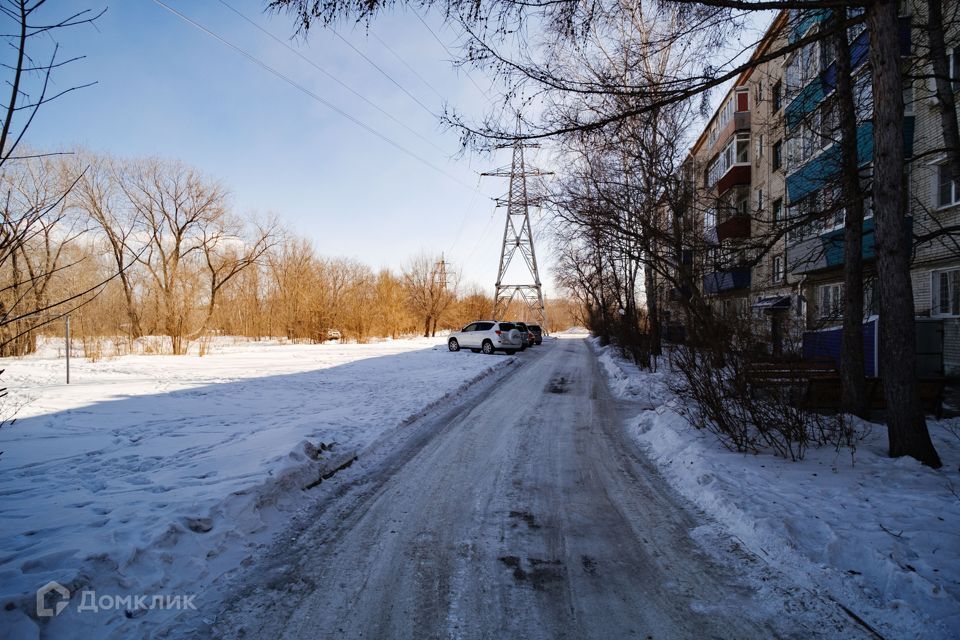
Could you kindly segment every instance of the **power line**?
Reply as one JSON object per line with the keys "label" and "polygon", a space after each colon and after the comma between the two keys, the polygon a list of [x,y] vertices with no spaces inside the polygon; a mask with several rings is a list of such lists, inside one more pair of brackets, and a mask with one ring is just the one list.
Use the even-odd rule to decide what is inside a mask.
{"label": "power line", "polygon": [[154,3],[162,7],[190,25],[215,39],[288,84],[342,116],[412,158],[466,188],[476,190],[475,188],[439,167],[343,110],[243,49],[229,41],[166,4],[161,0],[153,0]]}
{"label": "power line", "polygon": [[253,20],[223,0],[217,0],[223,5],[258,30],[282,46],[326,76],[405,129],[421,140],[446,155],[446,151],[430,140],[348,85],[293,47],[258,24]]}
{"label": "power line", "polygon": [[424,110],[434,118],[440,117],[436,114],[413,94],[404,87],[387,72],[371,59],[336,30],[331,27],[328,27],[330,31],[356,53],[372,66]]}
{"label": "power line", "polygon": [[436,94],[442,101],[446,102],[445,97],[428,81],[398,53],[385,42],[375,33],[371,31],[370,34],[386,49],[395,57],[426,86]]}
{"label": "power line", "polygon": [[[417,11],[412,11],[417,18],[431,34],[433,38],[437,41],[450,57],[452,61],[456,59],[454,55],[446,45]],[[490,99],[486,92],[474,79],[467,69],[463,68],[465,74],[470,81],[480,93],[490,101]]]}

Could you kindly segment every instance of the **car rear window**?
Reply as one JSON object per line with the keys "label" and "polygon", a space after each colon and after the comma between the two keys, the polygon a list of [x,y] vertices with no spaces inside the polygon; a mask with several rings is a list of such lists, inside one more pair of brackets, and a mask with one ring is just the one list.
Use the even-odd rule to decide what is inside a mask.
{"label": "car rear window", "polygon": [[509,331],[518,327],[512,323],[507,323],[503,322],[505,323],[500,323],[500,330],[505,331]]}
{"label": "car rear window", "polygon": [[487,331],[493,328],[494,323],[484,322],[480,322],[482,323],[477,323],[477,329],[475,330],[482,331]]}
{"label": "car rear window", "polygon": [[528,328],[534,331],[540,331],[541,329],[539,325],[528,325]]}

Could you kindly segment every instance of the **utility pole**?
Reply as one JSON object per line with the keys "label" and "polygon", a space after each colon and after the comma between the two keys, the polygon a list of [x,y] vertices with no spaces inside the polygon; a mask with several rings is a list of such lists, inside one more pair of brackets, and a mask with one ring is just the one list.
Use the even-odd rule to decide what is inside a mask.
{"label": "utility pole", "polygon": [[[527,178],[544,176],[552,173],[526,168],[523,150],[540,146],[518,140],[513,143],[499,148],[512,148],[512,163],[509,171],[503,169],[482,173],[481,176],[509,177],[509,191],[507,196],[496,200],[497,207],[507,207],[507,212],[496,284],[493,319],[501,319],[515,298],[521,300],[539,324],[547,331],[546,315],[541,281],[539,275],[529,214],[529,208],[532,202],[527,185]],[[519,251],[529,272],[529,281],[525,281],[526,273],[519,283],[505,283],[505,277],[514,257]]]}
{"label": "utility pole", "polygon": [[71,340],[71,335],[70,316],[66,314],[65,323],[65,343],[66,365],[66,384],[70,385],[70,362]]}

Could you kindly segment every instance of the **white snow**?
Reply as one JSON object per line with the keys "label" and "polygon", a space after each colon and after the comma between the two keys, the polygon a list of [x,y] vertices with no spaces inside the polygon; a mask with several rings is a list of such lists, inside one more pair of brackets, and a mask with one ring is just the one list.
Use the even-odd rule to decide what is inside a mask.
{"label": "white snow", "polygon": [[909,458],[892,459],[886,456],[886,430],[881,424],[857,423],[862,437],[855,450],[810,449],[803,461],[793,462],[767,454],[751,455],[727,451],[709,434],[695,429],[676,411],[678,399],[666,388],[671,373],[664,367],[657,373],[644,372],[620,358],[612,347],[599,348],[592,342],[618,396],[637,400],[639,413],[630,426],[636,439],[677,491],[715,518],[722,528],[759,556],[849,607],[887,638],[960,638],[960,430],[960,419],[928,422],[932,437],[945,466],[940,470],[932,470]]}
{"label": "white snow", "polygon": [[[47,348],[40,357],[0,360],[12,404],[21,406],[16,423],[0,429],[0,606],[0,637],[35,637],[38,627],[25,618],[37,588],[54,579],[75,592],[92,585],[113,594],[188,594],[251,557],[308,498],[301,490],[328,469],[352,458],[385,432],[399,426],[477,378],[515,361],[513,357],[449,352],[439,339],[400,340],[369,344],[286,345],[220,340],[209,355],[165,356],[134,355],[96,361],[73,359],[71,385],[64,384],[64,361]],[[71,608],[45,627],[59,637],[90,637],[89,618],[71,614],[78,603],[71,599]],[[122,610],[111,614],[123,621]]]}

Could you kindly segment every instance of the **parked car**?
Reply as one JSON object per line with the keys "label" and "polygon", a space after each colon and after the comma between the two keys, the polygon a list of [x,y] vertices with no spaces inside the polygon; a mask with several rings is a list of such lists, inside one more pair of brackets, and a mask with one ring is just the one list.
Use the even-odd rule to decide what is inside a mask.
{"label": "parked car", "polygon": [[533,342],[531,334],[526,324],[522,322],[516,322],[512,323],[515,324],[520,332],[523,345],[522,350],[526,349],[528,346],[532,346]]}
{"label": "parked car", "polygon": [[539,325],[535,324],[527,325],[528,329],[533,336],[535,344],[541,345],[543,341],[543,333],[542,329]]}
{"label": "parked car", "polygon": [[331,329],[326,332],[326,341],[338,340],[337,341],[341,340],[342,336],[340,331],[335,329]]}
{"label": "parked car", "polygon": [[520,332],[513,323],[490,321],[477,321],[467,325],[460,331],[451,333],[448,339],[448,349],[452,352],[458,351],[462,348],[468,348],[472,351],[492,354],[496,351],[511,353],[521,350],[525,347]]}

